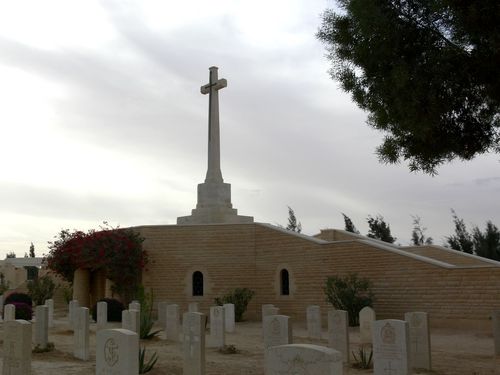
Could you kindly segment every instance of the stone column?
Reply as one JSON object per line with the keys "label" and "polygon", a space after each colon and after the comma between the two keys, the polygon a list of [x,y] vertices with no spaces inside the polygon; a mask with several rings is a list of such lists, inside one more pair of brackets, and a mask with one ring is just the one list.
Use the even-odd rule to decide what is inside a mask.
{"label": "stone column", "polygon": [[78,269],[74,272],[73,289],[73,299],[78,301],[81,307],[89,307],[90,303],[90,271],[87,269]]}

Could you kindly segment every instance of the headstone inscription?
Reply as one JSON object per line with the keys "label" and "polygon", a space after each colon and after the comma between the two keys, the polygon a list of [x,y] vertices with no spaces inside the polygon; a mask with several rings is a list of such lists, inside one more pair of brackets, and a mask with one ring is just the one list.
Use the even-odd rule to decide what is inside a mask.
{"label": "headstone inscription", "polygon": [[15,320],[15,305],[12,304],[8,304],[4,306],[4,321],[11,321]]}
{"label": "headstone inscription", "polygon": [[333,349],[321,346],[308,344],[291,344],[287,345],[274,346],[266,349],[265,362],[265,375],[301,374],[322,375],[343,375],[343,366],[341,353]]}
{"label": "headstone inscription", "polygon": [[27,375],[31,374],[31,358],[32,326],[30,322],[23,320],[13,320],[4,322],[3,351],[2,375]]}
{"label": "headstone inscription", "polygon": [[307,324],[308,338],[315,338],[320,339],[321,337],[322,324],[321,323],[321,315],[320,306],[316,305],[312,305],[307,307],[306,312]]}
{"label": "headstone inscription", "polygon": [[212,347],[223,348],[225,344],[225,332],[224,325],[225,321],[224,308],[223,306],[212,306],[210,309],[210,329],[209,346]]}
{"label": "headstone inscription", "polygon": [[366,306],[359,311],[360,336],[360,343],[365,344],[372,343],[372,323],[376,320],[376,316],[375,311],[370,307]]}
{"label": "headstone inscription", "polygon": [[89,360],[89,308],[81,307],[75,310],[76,318],[75,316],[74,339],[74,357],[84,360]]}
{"label": "headstone inscription", "polygon": [[431,370],[431,349],[428,316],[427,312],[410,312],[405,314],[405,320],[409,325],[409,341],[410,363],[412,368]]}
{"label": "headstone inscription", "polygon": [[374,375],[406,375],[410,374],[409,338],[409,328],[407,322],[399,320],[387,319],[389,320],[380,320],[373,322],[372,326],[373,342],[373,351]]}
{"label": "headstone inscription", "polygon": [[34,344],[41,349],[45,349],[48,344],[48,307],[44,305],[40,305],[35,307],[35,331]]}
{"label": "headstone inscription", "polygon": [[225,331],[229,333],[231,333],[235,331],[235,308],[234,304],[229,303],[223,305],[224,310],[225,324]]}
{"label": "headstone inscription", "polygon": [[96,375],[137,375],[139,372],[139,339],[137,333],[124,329],[105,329],[97,332],[96,355]]}
{"label": "headstone inscription", "polygon": [[97,331],[108,328],[107,327],[107,302],[103,301],[101,301],[97,303],[97,328],[96,326]]}
{"label": "headstone inscription", "polygon": [[167,307],[166,326],[165,330],[166,334],[166,339],[173,341],[179,341],[180,325],[180,321],[179,306],[176,304],[169,304]]}
{"label": "headstone inscription", "polygon": [[264,344],[264,348],[267,348],[273,346],[290,344],[293,342],[292,325],[290,317],[283,315],[271,315],[265,317],[263,322]]}
{"label": "headstone inscription", "polygon": [[329,346],[334,349],[338,351],[342,354],[343,362],[345,363],[349,363],[350,352],[349,347],[348,313],[347,311],[341,310],[332,310],[334,309],[328,311],[328,334]]}
{"label": "headstone inscription", "polygon": [[206,316],[203,314],[195,312],[188,312],[183,314],[183,322],[182,326],[183,332],[183,375],[205,375],[205,330]]}

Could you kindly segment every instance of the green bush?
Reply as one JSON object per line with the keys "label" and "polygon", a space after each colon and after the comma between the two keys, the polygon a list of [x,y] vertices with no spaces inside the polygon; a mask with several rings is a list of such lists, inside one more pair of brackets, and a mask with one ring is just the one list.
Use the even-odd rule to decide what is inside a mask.
{"label": "green bush", "polygon": [[327,301],[331,303],[336,309],[344,310],[348,312],[350,326],[355,326],[359,325],[359,312],[364,306],[373,306],[373,294],[371,290],[371,282],[365,278],[358,278],[357,274],[352,273],[344,278],[336,276],[328,277],[324,291],[327,297]]}
{"label": "green bush", "polygon": [[155,331],[151,331],[154,324],[154,320],[152,315],[153,303],[154,298],[152,292],[146,293],[143,286],[139,286],[137,296],[141,306],[140,317],[140,339],[151,339],[160,332],[159,330]]}
{"label": "green bush", "polygon": [[[107,322],[122,322],[122,311],[126,309],[123,304],[119,300],[111,298],[102,298],[98,302],[107,302]],[[97,303],[92,307],[92,317],[94,321],[97,321]]]}
{"label": "green bush", "polygon": [[47,299],[51,299],[53,297],[56,287],[55,283],[50,276],[46,275],[34,279],[27,282],[28,293],[31,298],[36,305],[43,305]]}
{"label": "green bush", "polygon": [[19,292],[13,292],[6,297],[4,301],[4,305],[11,304],[15,304],[13,303],[17,302],[23,303],[31,307],[33,306],[32,300],[30,296],[28,294]]}
{"label": "green bush", "polygon": [[[364,347],[360,347],[359,349],[358,347],[358,354],[357,356],[353,350],[352,354],[354,359],[353,367],[355,368],[366,369],[370,369],[372,368],[372,364],[373,350],[368,347],[366,351]],[[369,348],[369,353],[368,354],[368,350]]]}
{"label": "green bush", "polygon": [[139,349],[139,374],[144,374],[152,370],[158,359],[157,351],[153,353],[153,354],[147,362],[145,360],[145,356],[146,348],[144,347]]}
{"label": "green bush", "polygon": [[32,306],[22,302],[15,302],[11,303],[15,306],[15,319],[20,319],[30,321],[32,318],[33,311],[32,310]]}
{"label": "green bush", "polygon": [[224,297],[218,297],[214,299],[215,304],[222,306],[224,304],[230,303],[234,304],[235,308],[235,321],[240,323],[243,319],[243,315],[247,308],[248,304],[252,298],[255,292],[247,288],[236,288],[233,292],[223,296]]}

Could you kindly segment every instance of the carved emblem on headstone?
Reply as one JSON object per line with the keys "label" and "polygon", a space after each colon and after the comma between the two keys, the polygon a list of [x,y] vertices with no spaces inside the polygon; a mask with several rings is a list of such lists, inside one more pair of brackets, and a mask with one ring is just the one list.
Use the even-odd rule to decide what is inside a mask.
{"label": "carved emblem on headstone", "polygon": [[271,333],[274,335],[279,335],[281,331],[280,323],[278,319],[276,319],[276,318],[272,320],[271,325],[270,323]]}
{"label": "carved emblem on headstone", "polygon": [[396,337],[396,333],[394,328],[390,323],[386,323],[382,329],[381,330],[381,338],[383,343],[386,344],[395,344]]}
{"label": "carved emblem on headstone", "polygon": [[119,358],[119,354],[118,351],[119,347],[118,346],[113,338],[111,338],[106,341],[104,348],[104,357],[107,364],[111,367],[113,367],[117,362]]}

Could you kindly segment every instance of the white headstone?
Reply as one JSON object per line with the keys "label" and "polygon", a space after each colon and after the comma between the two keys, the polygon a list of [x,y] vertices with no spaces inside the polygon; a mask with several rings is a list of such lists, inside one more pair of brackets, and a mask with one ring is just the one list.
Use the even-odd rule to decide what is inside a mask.
{"label": "white headstone", "polygon": [[210,329],[209,346],[212,347],[223,348],[225,344],[225,331],[224,327],[225,323],[224,306],[212,306],[210,309]]}
{"label": "white headstone", "polygon": [[179,341],[180,325],[180,319],[179,306],[176,304],[170,304],[167,306],[166,321],[166,326],[165,330],[166,334],[166,339],[174,341]]}
{"label": "white headstone", "polygon": [[84,360],[89,360],[89,309],[84,307],[80,307],[74,312],[76,316],[75,318],[74,335],[74,357]]}
{"label": "white headstone", "polygon": [[289,316],[282,315],[271,315],[265,317],[263,322],[264,344],[264,348],[267,348],[273,346],[290,344],[293,342],[292,333],[292,324]]}
{"label": "white headstone", "polygon": [[37,346],[42,349],[46,348],[48,343],[48,307],[44,305],[40,305],[35,307],[35,331],[34,342],[35,346]]}
{"label": "white headstone", "polygon": [[4,321],[11,321],[15,320],[15,305],[11,304],[8,304],[4,306]]}
{"label": "white headstone", "polygon": [[73,329],[75,321],[75,316],[74,311],[80,307],[79,304],[78,300],[73,300],[69,302],[69,313],[68,318],[70,329]]}
{"label": "white headstone", "polygon": [[131,301],[133,302],[129,303],[129,310],[141,311],[139,310],[141,310],[141,306],[139,302],[135,301]]}
{"label": "white headstone", "polygon": [[183,357],[184,361],[183,370],[183,375],[205,375],[205,330],[206,316],[203,314],[195,312],[188,312],[183,314]]}
{"label": "white headstone", "polygon": [[492,323],[494,342],[494,352],[496,356],[500,356],[500,310],[499,310],[492,312]]}
{"label": "white headstone", "polygon": [[97,319],[97,331],[108,328],[107,327],[107,302],[103,301],[101,301],[97,303],[97,315],[96,313]]}
{"label": "white headstone", "polygon": [[122,313],[122,328],[128,330],[129,330],[138,334],[140,333],[140,311],[136,310],[123,310]]}
{"label": "white headstone", "polygon": [[338,351],[342,354],[344,364],[345,363],[349,363],[350,352],[349,347],[348,312],[347,311],[341,310],[332,310],[334,309],[328,311],[328,334],[329,346],[334,349]]}
{"label": "white headstone", "polygon": [[52,299],[46,299],[44,303],[48,308],[48,324],[49,328],[55,327],[54,326],[54,300]]}
{"label": "white headstone", "polygon": [[188,308],[188,312],[199,312],[199,306],[198,302],[191,302],[190,304],[189,302]]}
{"label": "white headstone", "polygon": [[262,305],[262,321],[264,321],[264,317],[272,315],[278,315],[279,313],[279,308],[271,304],[266,304]]}
{"label": "white headstone", "polygon": [[123,329],[107,329],[97,332],[96,355],[96,375],[135,375],[139,374],[139,336],[134,332]]}
{"label": "white headstone", "polygon": [[410,358],[411,368],[431,370],[431,349],[429,328],[428,319],[428,314],[425,312],[410,312],[405,314],[405,320],[409,325]]}
{"label": "white headstone", "polygon": [[384,375],[388,374],[401,375],[410,375],[409,334],[408,323],[404,321],[390,319],[388,320],[380,320],[373,322],[372,326],[373,342],[373,351],[374,375]]}
{"label": "white headstone", "polygon": [[321,315],[320,306],[316,305],[312,305],[307,307],[306,312],[307,324],[308,338],[321,338],[322,325],[321,322]]}
{"label": "white headstone", "polygon": [[343,375],[343,366],[341,353],[333,349],[321,346],[308,344],[290,344],[271,347],[266,349],[265,362],[265,375],[301,374],[322,375]]}
{"label": "white headstone", "polygon": [[160,326],[164,327],[166,323],[166,319],[167,307],[168,303],[164,301],[160,301],[162,302],[158,302],[158,322],[160,325]]}
{"label": "white headstone", "polygon": [[231,333],[235,331],[235,308],[234,304],[224,304],[223,307],[224,307],[225,327],[225,331],[229,333]]}
{"label": "white headstone", "polygon": [[3,325],[4,329],[3,342],[3,356],[2,375],[27,375],[31,374],[32,328],[32,324],[24,320],[12,320],[10,321],[6,321]]}
{"label": "white headstone", "polygon": [[374,310],[370,307],[366,306],[359,312],[360,336],[360,342],[363,344],[372,343],[372,324],[376,319],[376,315]]}

